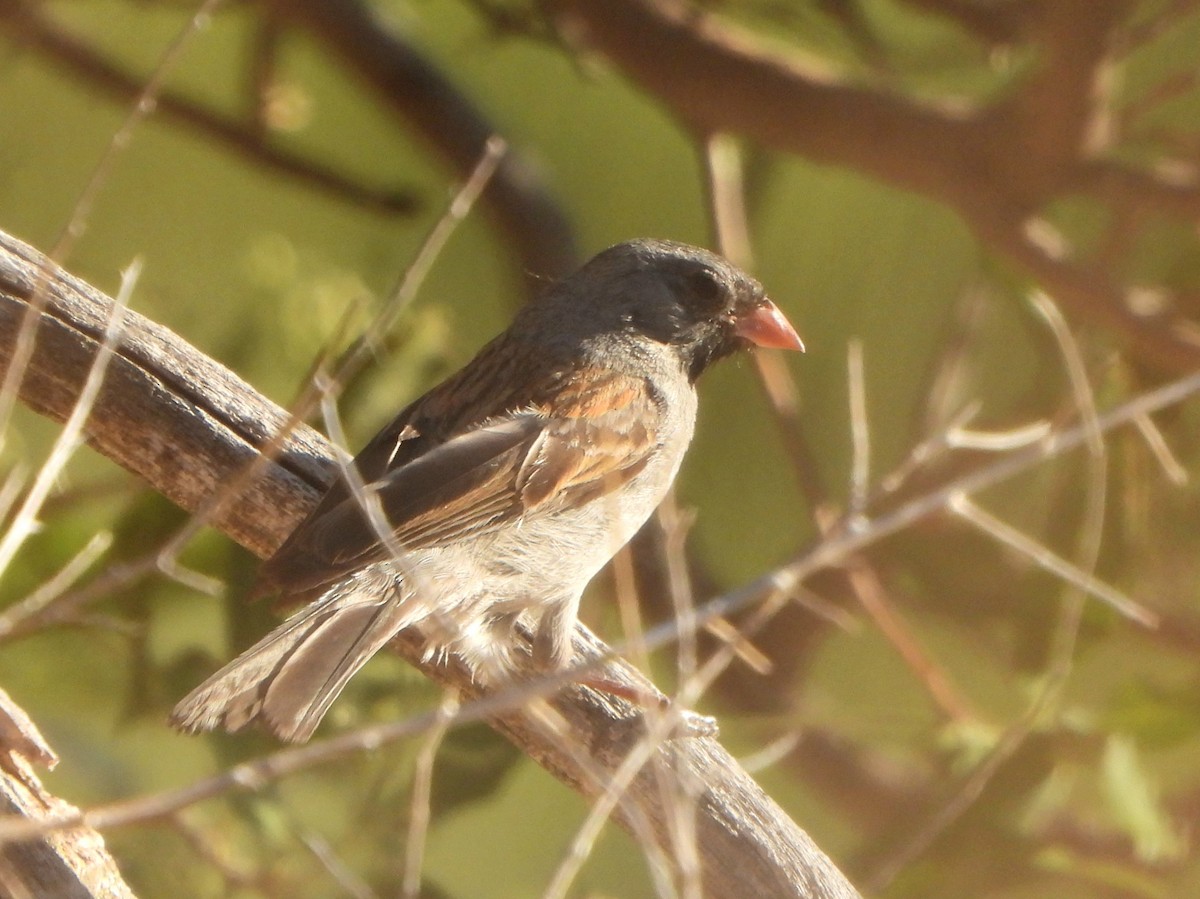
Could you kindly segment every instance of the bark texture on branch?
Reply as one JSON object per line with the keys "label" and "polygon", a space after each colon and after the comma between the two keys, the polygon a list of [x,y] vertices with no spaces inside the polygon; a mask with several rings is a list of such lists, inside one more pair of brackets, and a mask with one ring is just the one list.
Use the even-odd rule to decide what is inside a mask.
{"label": "bark texture on branch", "polygon": [[[127,314],[122,338],[87,428],[90,445],[147,481],[187,511],[209,508],[222,487],[234,481],[288,416],[231,373],[164,328],[134,313]],[[836,867],[713,738],[674,739],[659,749],[614,814],[625,827],[638,830],[638,821],[646,822],[654,838],[670,856],[673,810],[667,807],[655,766],[696,794],[697,842],[705,896],[849,899],[858,895]],[[99,345],[112,300],[49,264],[34,249],[0,233],[0,364],[7,365],[32,298],[40,308],[31,363],[21,383],[21,398],[34,409],[61,420],[67,416]],[[592,796],[600,792],[642,730],[641,717],[615,701],[579,688],[568,688],[551,703],[568,725],[567,736],[551,734],[537,717],[520,710],[500,716],[492,723],[522,750],[570,786]],[[317,498],[332,469],[332,448],[314,431],[302,427],[283,441],[281,459],[267,463],[241,494],[219,505],[212,523],[260,556],[273,550]],[[397,639],[397,651],[427,674],[472,696],[476,689],[462,668],[423,664],[418,640]],[[623,662],[606,666],[603,677],[656,693],[641,675]],[[582,627],[575,638],[578,657],[591,660],[606,650],[603,644]]]}
{"label": "bark texture on branch", "polygon": [[[123,880],[99,833],[88,827],[78,827],[67,831],[52,833],[42,838],[0,847],[0,895],[13,899],[51,897],[55,899],[133,899],[133,894]],[[0,815],[16,815],[36,821],[74,813],[76,809],[47,791],[34,774],[33,762],[53,768],[57,759],[23,711],[13,703],[5,691],[0,690]]]}
{"label": "bark texture on branch", "polygon": [[[287,414],[225,368],[218,365],[169,331],[133,311],[125,312],[121,340],[87,426],[88,442],[103,454],[140,477],[184,509],[196,512],[244,468],[287,422]],[[20,399],[35,410],[60,421],[68,417],[105,333],[112,300],[94,288],[59,270],[46,279],[41,253],[5,235],[0,235],[0,363],[7,366],[32,297],[42,309],[38,326],[27,335],[36,341],[33,358],[21,381]],[[312,428],[298,427],[284,440],[278,460],[264,468],[248,489],[219,508],[212,524],[260,556],[270,554],[328,484],[331,447]]]}

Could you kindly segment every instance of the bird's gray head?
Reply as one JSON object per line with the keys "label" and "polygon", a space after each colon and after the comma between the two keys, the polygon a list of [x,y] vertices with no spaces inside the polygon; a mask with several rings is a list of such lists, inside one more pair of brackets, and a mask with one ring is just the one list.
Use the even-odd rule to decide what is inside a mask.
{"label": "bird's gray head", "polygon": [[601,330],[605,336],[650,339],[673,350],[693,382],[712,362],[752,345],[802,349],[802,343],[791,326],[767,296],[761,284],[723,258],[701,248],[663,240],[641,239],[618,244],[598,254],[575,274],[558,284],[543,300],[564,330],[584,335],[584,329]]}

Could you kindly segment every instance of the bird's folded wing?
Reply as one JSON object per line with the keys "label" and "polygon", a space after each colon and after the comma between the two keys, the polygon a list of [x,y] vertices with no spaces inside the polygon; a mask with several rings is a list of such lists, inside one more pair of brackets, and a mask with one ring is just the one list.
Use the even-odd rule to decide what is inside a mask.
{"label": "bird's folded wing", "polygon": [[559,385],[553,405],[537,404],[480,425],[431,448],[366,485],[360,495],[350,494],[306,520],[263,568],[262,580],[285,594],[312,593],[367,565],[393,555],[464,540],[488,532],[523,515],[581,504],[614,490],[641,470],[657,445],[658,406],[642,379],[613,376],[585,390]]}

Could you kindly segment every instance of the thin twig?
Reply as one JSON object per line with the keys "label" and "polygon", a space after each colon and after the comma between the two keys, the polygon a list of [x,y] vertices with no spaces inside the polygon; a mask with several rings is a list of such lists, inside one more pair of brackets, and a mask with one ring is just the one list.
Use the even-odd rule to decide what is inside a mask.
{"label": "thin twig", "polygon": [[1052,431],[1052,423],[1045,420],[1038,420],[1030,423],[1002,430],[994,430],[984,431],[956,425],[947,429],[944,439],[945,445],[951,449],[969,449],[984,452],[1007,452],[1033,444],[1046,438]]}
{"label": "thin twig", "polygon": [[708,192],[708,202],[715,243],[726,257],[747,270],[753,269],[753,252],[745,199],[745,184],[742,154],[736,137],[730,134],[718,132],[703,137],[701,158],[707,175],[705,182]]}
{"label": "thin twig", "polygon": [[84,429],[98,395],[116,346],[120,339],[123,313],[140,276],[142,263],[137,259],[123,272],[120,289],[109,312],[103,339],[70,415],[57,436],[53,445],[16,514],[0,541],[0,576],[4,573],[24,542],[37,528],[37,519],[43,504],[70,458],[84,442]]}
{"label": "thin twig", "polygon": [[[582,867],[603,828],[636,779],[658,750],[682,724],[683,706],[676,704],[656,716],[647,716],[647,733],[631,748],[615,771],[609,775],[604,791],[593,802],[583,823],[579,828],[551,881],[542,895],[542,899],[564,899]],[[677,895],[673,887],[664,892],[662,883],[655,881],[660,895],[666,899]]]}
{"label": "thin twig", "polygon": [[[633,554],[630,545],[617,549],[612,560],[614,590],[627,656],[633,665],[643,671],[650,670],[650,653],[643,640],[644,631]],[[652,879],[661,898],[675,897],[667,856],[655,841],[642,842]],[[570,878],[569,868],[589,857],[600,834],[598,829],[573,844],[568,855],[562,860],[547,889],[552,889],[557,878],[564,875]],[[658,509],[658,519],[665,535],[660,545],[665,555],[669,550],[671,510],[675,509],[674,496],[669,494]],[[671,810],[673,795],[670,779],[658,776],[655,783],[664,808]],[[637,703],[651,715],[657,715],[657,697],[648,691]],[[567,734],[572,754],[581,762],[591,767],[585,751]],[[668,815],[667,820],[670,840],[679,857],[678,834],[673,815]],[[596,781],[602,790],[605,785],[603,777]],[[620,802],[627,803],[624,794]],[[569,888],[570,879],[564,884]]]}
{"label": "thin twig", "polygon": [[1123,616],[1149,628],[1158,627],[1159,616],[1137,603],[1122,592],[1098,579],[1055,553],[1046,546],[991,514],[963,494],[951,498],[949,508],[963,519],[1003,544],[1023,554],[1047,571],[1069,584],[1089,594],[1113,608]]}
{"label": "thin twig", "polygon": [[667,570],[667,580],[674,620],[678,623],[681,635],[678,645],[677,660],[677,671],[680,681],[686,680],[695,670],[697,662],[695,611],[695,598],[686,553],[686,541],[695,518],[694,512],[679,510],[677,497],[672,492],[660,507],[659,517],[664,533],[663,545],[664,559]]}
{"label": "thin twig", "polygon": [[167,817],[169,825],[204,863],[209,870],[216,871],[221,877],[227,890],[232,893],[234,889],[251,889],[254,885],[254,879],[252,875],[236,867],[231,860],[227,859],[222,851],[223,847],[219,848],[210,830],[193,824],[182,814],[178,813]]}
{"label": "thin twig", "polygon": [[437,723],[426,733],[415,763],[409,812],[409,819],[404,852],[404,865],[401,889],[401,895],[406,899],[419,899],[422,881],[422,870],[426,840],[431,814],[431,799],[434,768],[437,754],[459,709],[459,699],[454,691],[446,690],[438,709]]}
{"label": "thin twig", "polygon": [[971,705],[956,686],[944,668],[935,662],[907,621],[891,601],[888,590],[874,569],[863,562],[862,557],[857,557],[844,564],[856,597],[874,624],[910,670],[925,687],[931,699],[948,719],[956,721],[970,720],[977,717]]}
{"label": "thin twig", "polygon": [[[1014,755],[1046,714],[1055,706],[1069,678],[1086,595],[1074,580],[1068,580],[1044,682],[1024,713],[1007,727],[989,754],[971,772],[949,800],[923,826],[918,827],[911,838],[867,878],[871,890],[883,891],[899,872],[922,853],[973,805],[1003,764]],[[1071,394],[1080,417],[1079,440],[1087,450],[1089,465],[1089,482],[1077,550],[1080,560],[1077,566],[1063,564],[1080,571],[1082,581],[1093,582],[1102,534],[1107,471],[1104,431],[1078,343],[1056,305],[1045,295],[1037,292],[1031,298],[1035,311],[1044,319],[1055,339],[1071,386]],[[950,505],[961,504],[964,494],[957,494]]]}
{"label": "thin twig", "polygon": [[16,464],[9,470],[0,486],[0,522],[7,519],[24,485],[28,473],[26,465]]}
{"label": "thin twig", "polygon": [[847,514],[851,519],[857,518],[866,507],[870,478],[871,455],[862,341],[856,338],[850,341],[847,350],[847,367],[852,450],[850,493]]}
{"label": "thin twig", "polygon": [[454,195],[449,205],[420,246],[415,257],[377,314],[364,330],[364,334],[340,358],[329,375],[313,380],[294,404],[286,422],[251,463],[229,481],[225,489],[214,494],[164,546],[160,556],[160,565],[168,565],[180,554],[193,537],[248,485],[278,453],[286,439],[324,399],[334,400],[340,387],[349,381],[371,358],[378,346],[379,335],[386,332],[417,294],[434,261],[440,254],[446,242],[473,207],[495,171],[505,151],[504,143],[497,139],[488,144],[474,171]]}
{"label": "thin twig", "polygon": [[344,862],[325,837],[306,828],[301,829],[294,825],[292,831],[312,856],[338,886],[344,894],[354,899],[379,899],[378,894]]}
{"label": "thin twig", "polygon": [[[971,706],[952,683],[950,676],[932,658],[907,622],[890,601],[884,582],[874,568],[861,556],[845,566],[854,594],[871,619],[909,668],[924,685],[934,702],[952,721],[974,718]],[[856,528],[870,501],[870,475],[871,459],[869,417],[867,407],[862,341],[850,340],[847,353],[848,384],[852,457],[848,507],[840,526]],[[825,533],[829,533],[836,525],[823,514],[817,517]]]}
{"label": "thin twig", "polygon": [[[717,133],[702,138],[700,158],[704,169],[710,225],[717,247],[728,259],[748,271],[753,271],[753,250],[745,200],[745,184],[743,158],[738,142],[734,137]],[[786,363],[779,353],[757,352],[751,358],[761,387],[767,399],[787,457],[794,471],[803,496],[813,512],[824,506],[827,500],[816,462],[801,420],[799,395]]]}
{"label": "thin twig", "polygon": [[[685,548],[686,539],[695,516],[679,510],[675,495],[671,494],[659,508],[659,519],[663,527],[663,551],[667,572],[667,583],[674,619],[681,635],[677,645],[677,671],[680,682],[685,682],[694,674],[697,664],[695,602]],[[696,838],[697,791],[694,781],[683,771],[678,771],[660,762],[653,769],[665,808],[676,866],[681,899],[702,899],[701,869]],[[658,711],[652,708],[651,716]]]}
{"label": "thin twig", "polygon": [[23,599],[6,608],[0,615],[0,642],[36,617],[42,619],[54,615],[54,605],[68,595],[67,591],[87,570],[101,556],[110,548],[113,538],[112,531],[101,531],[93,536],[83,548],[49,579]]}
{"label": "thin twig", "polygon": [[1188,472],[1175,456],[1161,431],[1149,415],[1140,415],[1135,420],[1136,428],[1170,482],[1177,487],[1186,486],[1189,482]]}
{"label": "thin twig", "polygon": [[169,74],[175,67],[192,38],[205,28],[222,0],[203,0],[197,10],[163,51],[151,75],[129,108],[123,121],[110,138],[72,210],[67,222],[47,256],[20,326],[0,389],[0,444],[4,438],[17,399],[19,387],[33,354],[37,324],[46,302],[51,263],[62,265],[86,230],[91,212],[102,188],[108,181],[117,161],[130,144],[135,130],[153,111]]}
{"label": "thin twig", "polygon": [[773,767],[797,749],[803,739],[802,733],[796,729],[781,735],[753,753],[739,758],[739,762],[746,771],[756,774]]}
{"label": "thin twig", "polygon": [[131,561],[110,563],[92,580],[82,587],[65,592],[45,608],[33,614],[27,615],[0,616],[0,639],[10,639],[36,631],[51,623],[79,620],[81,610],[115,593],[125,590],[151,575],[164,573],[159,562],[161,550],[153,549]]}

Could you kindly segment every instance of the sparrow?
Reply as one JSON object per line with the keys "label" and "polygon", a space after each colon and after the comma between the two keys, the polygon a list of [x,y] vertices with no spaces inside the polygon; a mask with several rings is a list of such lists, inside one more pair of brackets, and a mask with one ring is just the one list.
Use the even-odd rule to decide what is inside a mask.
{"label": "sparrow", "polygon": [[189,733],[222,727],[233,732],[254,721],[285,741],[307,741],[347,681],[402,628],[418,628],[430,658],[451,653],[463,660],[479,683],[498,684],[518,670],[518,620],[530,628],[532,664],[545,671],[568,666],[581,595],[592,578],[647,520],[672,485],[692,437],[697,409],[696,380],[715,361],[752,346],[804,350],[800,337],[757,281],[712,252],[675,242],[641,239],[612,246],[520,310],[507,330],[487,344],[467,365],[405,408],[367,444],[320,502],[262,567],[254,592],[309,603],[177,703],[170,721]]}

